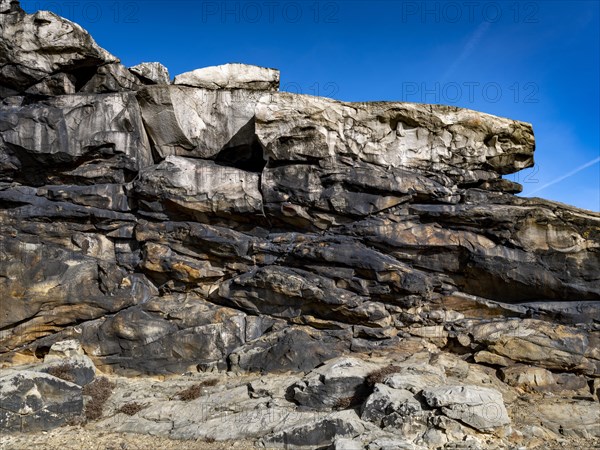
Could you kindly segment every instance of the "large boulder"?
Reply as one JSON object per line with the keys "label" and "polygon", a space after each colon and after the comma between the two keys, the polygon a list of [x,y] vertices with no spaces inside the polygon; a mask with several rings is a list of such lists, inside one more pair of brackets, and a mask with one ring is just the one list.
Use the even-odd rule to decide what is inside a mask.
{"label": "large boulder", "polygon": [[168,70],[165,66],[158,62],[145,62],[129,68],[129,71],[135,75],[145,84],[170,84],[170,75]]}
{"label": "large boulder", "polygon": [[265,91],[255,90],[216,90],[179,86],[154,85],[147,86],[138,92],[138,97],[142,110],[142,114],[146,128],[158,154],[162,158],[173,155],[210,159],[214,159],[240,167],[260,171],[264,165],[262,151],[256,142],[254,130],[254,108]]}
{"label": "large boulder", "polygon": [[441,172],[460,183],[475,183],[491,179],[529,167],[533,164],[534,139],[531,125],[470,110],[446,106],[388,102],[346,103],[323,98],[286,93],[275,93],[262,98],[256,108],[256,132],[270,161],[291,164],[308,163],[330,168],[332,164],[363,162],[386,168],[408,168],[428,172]]}
{"label": "large boulder", "polygon": [[379,366],[357,358],[347,357],[340,357],[332,360],[314,370],[303,379],[292,387],[294,400],[299,404],[315,409],[338,408],[346,408],[361,401],[366,395],[368,391],[366,380],[367,376]]}
{"label": "large boulder", "polygon": [[200,218],[202,214],[257,214],[262,213],[262,197],[259,187],[259,175],[232,167],[222,166],[212,161],[198,160],[174,156],[169,156],[158,165],[142,170],[136,182],[136,191],[141,198],[148,199],[150,203],[158,200],[164,207],[159,212],[174,207],[194,217]]}
{"label": "large boulder", "polygon": [[70,420],[80,415],[83,410],[83,400],[81,387],[76,384],[69,382],[45,373],[24,370],[20,371],[10,370],[0,374],[0,429],[4,432],[31,432],[47,430],[66,424]]}
{"label": "large boulder", "polygon": [[58,96],[32,103],[15,106],[0,106],[0,172],[30,185],[53,184],[50,179],[72,179],[78,177],[99,180],[111,179],[115,182],[122,182],[140,169],[153,164],[150,145],[143,125],[139,107],[133,93],[114,93],[102,95],[78,95]]}
{"label": "large boulder", "polygon": [[0,296],[3,306],[0,316],[0,326],[4,329],[0,337],[0,351],[5,352],[43,337],[54,334],[84,321],[92,320],[147,300],[155,288],[139,274],[127,273],[113,262],[103,260],[111,251],[114,256],[114,249],[108,239],[74,232],[69,249],[55,243],[28,240],[24,235],[17,238],[0,235],[0,257],[2,261],[0,275],[4,281],[0,285]]}
{"label": "large boulder", "polygon": [[361,418],[374,423],[379,426],[383,426],[390,423],[389,419],[391,415],[399,415],[402,417],[411,417],[415,420],[422,411],[422,406],[413,393],[405,389],[394,389],[384,384],[376,384],[371,395],[367,399],[361,408]]}
{"label": "large boulder", "polygon": [[48,353],[44,358],[43,364],[35,366],[33,369],[37,371],[41,371],[82,386],[89,384],[95,379],[96,374],[96,370],[92,361],[84,352],[79,341],[71,339],[58,342],[52,345]]}
{"label": "large boulder", "polygon": [[267,446],[273,448],[299,449],[304,448],[319,448],[331,444],[334,438],[345,437],[353,437],[359,435],[366,430],[365,424],[361,421],[353,410],[348,410],[325,415],[318,415],[312,420],[308,422],[300,422],[282,430],[263,437],[262,442]]}
{"label": "large boulder", "polygon": [[597,333],[590,333],[585,330],[531,319],[512,319],[479,324],[469,327],[474,341],[486,345],[489,351],[512,360],[532,364],[550,369],[568,371],[575,371],[586,374],[596,376],[600,373],[600,355],[598,351],[598,345],[599,339]]}
{"label": "large boulder", "polygon": [[[97,45],[91,36],[80,26],[49,11],[39,11],[34,14],[26,14],[14,6],[9,6],[3,1],[3,12],[0,16],[0,58],[3,62],[0,72],[0,85],[22,92],[29,87],[58,72],[65,72],[75,75],[77,85],[82,86],[89,77],[95,73],[97,67],[105,64],[118,62],[118,59]],[[8,14],[4,13],[9,9],[14,12]],[[18,2],[9,2],[13,5]]]}
{"label": "large boulder", "polygon": [[240,89],[263,90],[276,91],[279,87],[280,74],[278,70],[244,64],[227,64],[223,65],[202,68],[176,76],[173,84],[190,86],[208,89]]}
{"label": "large boulder", "polygon": [[452,385],[443,385],[424,389],[422,394],[429,406],[439,408],[448,417],[459,420],[481,431],[489,431],[509,424],[510,420],[503,401],[502,394],[495,389],[476,386]]}
{"label": "large boulder", "polygon": [[348,290],[337,288],[332,280],[304,270],[277,266],[261,267],[223,282],[219,288],[218,295],[227,305],[233,305],[248,312],[267,314],[278,318],[291,319],[299,316],[314,317],[320,319],[379,327],[387,326],[390,322],[390,315],[385,309],[382,304],[371,302],[365,297],[356,294]]}

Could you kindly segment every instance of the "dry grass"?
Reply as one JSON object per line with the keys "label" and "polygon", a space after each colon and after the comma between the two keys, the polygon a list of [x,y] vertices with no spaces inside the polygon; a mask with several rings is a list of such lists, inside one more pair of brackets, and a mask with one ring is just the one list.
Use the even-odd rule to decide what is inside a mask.
{"label": "dry grass", "polygon": [[344,397],[346,398],[341,398],[337,400],[333,407],[334,410],[343,410],[348,409],[356,404],[360,402],[360,400],[355,397]]}
{"label": "dry grass", "polygon": [[136,414],[145,408],[146,406],[136,402],[131,402],[122,406],[117,412],[123,413],[127,415],[132,416]]}
{"label": "dry grass", "polygon": [[51,367],[45,372],[50,375],[56,377],[69,382],[75,382],[75,377],[73,373],[74,366],[70,363],[63,363],[63,364]]}
{"label": "dry grass", "polygon": [[384,382],[386,377],[392,374],[397,373],[401,371],[401,367],[393,365],[389,365],[370,373],[366,378],[366,383],[369,387],[373,387],[375,384]]}
{"label": "dry grass", "polygon": [[180,400],[187,401],[195,400],[201,396],[203,392],[203,388],[211,386],[215,386],[219,381],[216,379],[209,379],[193,385],[179,392],[177,396]]}
{"label": "dry grass", "polygon": [[177,395],[181,401],[189,401],[194,400],[198,398],[202,395],[203,386],[199,384],[195,384],[181,391]]}
{"label": "dry grass", "polygon": [[85,409],[85,416],[88,421],[96,420],[102,417],[104,405],[111,395],[115,385],[106,378],[105,377],[101,377],[83,387],[83,395],[92,397],[87,403]]}

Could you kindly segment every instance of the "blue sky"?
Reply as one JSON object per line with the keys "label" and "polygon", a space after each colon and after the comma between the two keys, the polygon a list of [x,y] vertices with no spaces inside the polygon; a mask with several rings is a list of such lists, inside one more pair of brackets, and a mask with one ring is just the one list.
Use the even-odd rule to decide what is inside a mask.
{"label": "blue sky", "polygon": [[23,0],[22,5],[29,13],[39,9],[48,9],[79,23],[91,33],[99,44],[117,56],[129,67],[143,61],[159,61],[167,66],[173,76],[195,68],[232,62],[242,62],[281,69],[282,90],[327,96],[346,101],[389,100],[451,104],[533,123],[536,136],[536,167],[506,177],[524,184],[524,196],[534,195],[600,212],[600,9],[597,1],[388,1],[279,1],[129,0],[65,1]]}

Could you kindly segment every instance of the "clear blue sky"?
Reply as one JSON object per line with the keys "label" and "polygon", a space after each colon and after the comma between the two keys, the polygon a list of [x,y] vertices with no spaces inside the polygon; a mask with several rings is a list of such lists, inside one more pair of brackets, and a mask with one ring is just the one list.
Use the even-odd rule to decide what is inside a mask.
{"label": "clear blue sky", "polygon": [[99,44],[117,56],[129,67],[143,61],[159,61],[166,65],[173,76],[195,68],[232,62],[242,62],[281,69],[282,90],[322,95],[348,101],[391,100],[451,104],[533,123],[537,141],[536,167],[507,177],[525,185],[524,196],[531,194],[593,210],[600,211],[600,76],[599,72],[600,12],[598,1],[419,1],[214,1],[194,0],[92,1],[70,0],[51,1],[23,0],[22,5],[29,13],[39,9],[48,9],[77,22],[90,31]]}

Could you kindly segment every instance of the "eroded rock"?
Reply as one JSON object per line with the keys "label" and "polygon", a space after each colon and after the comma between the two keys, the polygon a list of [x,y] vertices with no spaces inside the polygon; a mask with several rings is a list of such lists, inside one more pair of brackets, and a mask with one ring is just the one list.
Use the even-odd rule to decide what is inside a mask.
{"label": "eroded rock", "polygon": [[167,68],[159,62],[145,62],[129,68],[130,71],[139,78],[145,84],[170,84],[170,76]]}
{"label": "eroded rock", "polygon": [[503,401],[501,393],[493,389],[474,386],[456,386],[448,385],[424,389],[422,395],[430,406],[440,408],[445,415],[451,418],[459,420],[481,431],[487,431],[510,424],[510,420]]}
{"label": "eroded rock", "polygon": [[47,374],[39,372],[21,370],[17,371],[8,371],[0,374],[0,430],[16,432],[31,432],[47,430],[63,425],[73,418],[81,414],[83,409],[83,399],[80,386]]}
{"label": "eroded rock", "polygon": [[269,90],[276,91],[279,87],[279,81],[280,75],[278,70],[244,64],[226,64],[224,65],[201,68],[193,71],[184,73],[175,77],[174,84],[179,85],[184,85],[208,89],[236,89]]}

